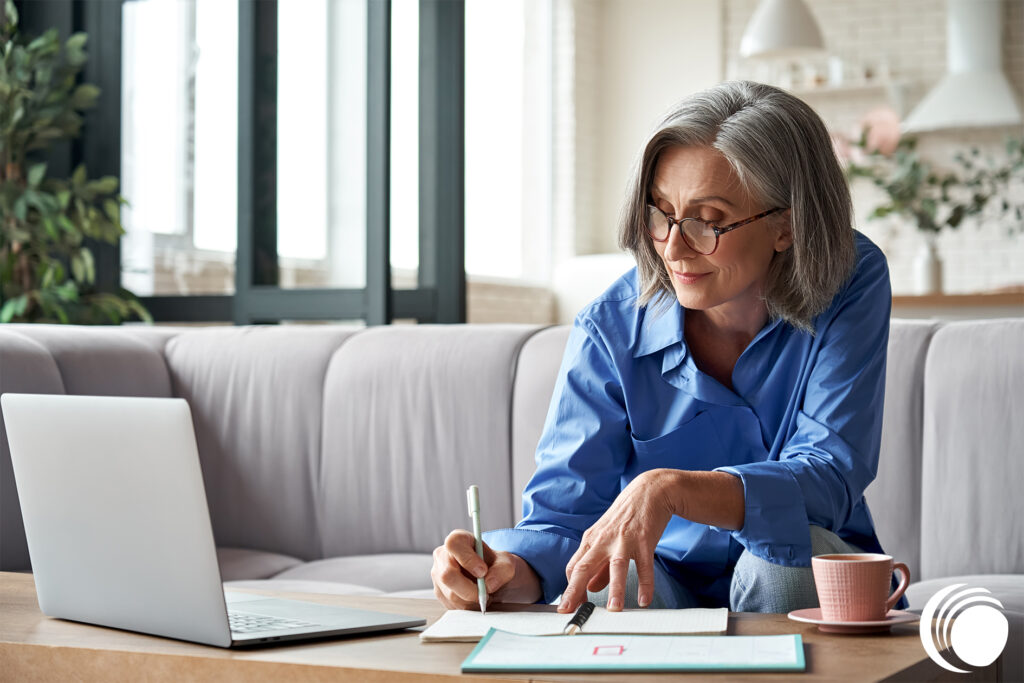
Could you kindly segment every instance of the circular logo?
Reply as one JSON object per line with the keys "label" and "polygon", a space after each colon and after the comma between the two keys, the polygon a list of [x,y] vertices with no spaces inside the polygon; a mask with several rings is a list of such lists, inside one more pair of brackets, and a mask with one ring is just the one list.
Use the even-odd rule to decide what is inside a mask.
{"label": "circular logo", "polygon": [[930,658],[942,667],[950,671],[960,673],[971,673],[966,670],[953,665],[945,659],[942,652],[951,651],[961,660],[972,667],[985,668],[997,659],[1005,647],[1008,636],[1008,620],[1000,610],[1004,607],[996,598],[987,596],[991,592],[984,588],[969,588],[957,591],[968,584],[958,583],[944,588],[935,593],[927,602],[921,616],[919,630],[923,646]]}

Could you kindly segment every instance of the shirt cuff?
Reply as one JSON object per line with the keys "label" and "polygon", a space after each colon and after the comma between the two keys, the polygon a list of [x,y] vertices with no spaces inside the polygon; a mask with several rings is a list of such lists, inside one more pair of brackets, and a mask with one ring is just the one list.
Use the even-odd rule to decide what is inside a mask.
{"label": "shirt cuff", "polygon": [[483,534],[484,541],[493,549],[510,552],[519,556],[528,562],[540,579],[543,596],[539,602],[550,604],[563,592],[567,585],[565,570],[566,565],[579,546],[579,541],[551,532],[522,528],[513,528],[488,531]]}
{"label": "shirt cuff", "polygon": [[744,526],[738,530],[728,530],[713,526],[714,531],[727,531],[752,554],[764,560],[785,566],[809,567],[811,554],[809,524],[803,495],[799,484],[790,470],[776,461],[763,461],[736,466],[719,467],[714,470],[729,473],[740,478],[744,486],[745,508]]}

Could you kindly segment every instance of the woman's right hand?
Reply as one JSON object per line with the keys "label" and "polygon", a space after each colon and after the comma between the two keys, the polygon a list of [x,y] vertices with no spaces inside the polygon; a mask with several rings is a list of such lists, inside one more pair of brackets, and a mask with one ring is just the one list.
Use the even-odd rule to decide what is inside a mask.
{"label": "woman's right hand", "polygon": [[434,549],[431,576],[436,597],[448,609],[479,609],[477,578],[484,577],[488,595],[488,605],[494,602],[534,603],[543,596],[539,578],[527,562],[517,555],[502,551],[495,551],[484,543],[484,560],[476,552],[473,534],[464,530],[455,530],[448,535],[443,545]]}

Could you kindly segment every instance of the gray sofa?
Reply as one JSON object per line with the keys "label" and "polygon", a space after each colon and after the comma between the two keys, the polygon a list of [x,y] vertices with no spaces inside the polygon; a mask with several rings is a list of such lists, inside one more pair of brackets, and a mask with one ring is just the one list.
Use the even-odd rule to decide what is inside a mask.
{"label": "gray sofa", "polygon": [[[112,328],[0,325],[0,392],[17,392],[184,397],[191,405],[224,580],[303,591],[430,596],[430,552],[452,528],[468,526],[463,492],[470,482],[481,485],[483,523],[492,529],[513,524],[520,516],[519,495],[533,468],[533,457],[569,328],[516,325],[398,326],[365,329],[337,326],[170,328],[135,326]],[[908,593],[912,608],[920,608],[938,588],[958,581],[986,588],[1002,601],[1013,623],[1011,638],[1024,642],[1024,495],[1024,319],[950,323],[893,321],[889,352],[883,443],[878,477],[866,493],[883,547],[910,566],[915,582]],[[0,570],[30,568],[5,433],[0,461]]]}

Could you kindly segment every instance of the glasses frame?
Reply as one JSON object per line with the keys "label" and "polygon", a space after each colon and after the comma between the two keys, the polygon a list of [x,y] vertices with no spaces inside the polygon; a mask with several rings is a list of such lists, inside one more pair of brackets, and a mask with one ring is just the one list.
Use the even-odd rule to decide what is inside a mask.
{"label": "glasses frame", "polygon": [[[786,209],[782,207],[776,207],[747,218],[725,226],[718,226],[703,220],[691,217],[676,219],[670,216],[653,204],[648,203],[648,219],[650,219],[650,210],[657,211],[666,217],[669,226],[667,235],[661,239],[655,237],[648,226],[647,231],[652,240],[661,243],[667,242],[671,235],[673,226],[678,226],[680,236],[690,249],[702,255],[711,255],[717,250],[720,236],[724,234],[772,214]],[[690,221],[702,224],[712,229],[715,235],[715,244],[710,252],[704,252],[696,248],[687,237],[683,228],[683,223]]]}

